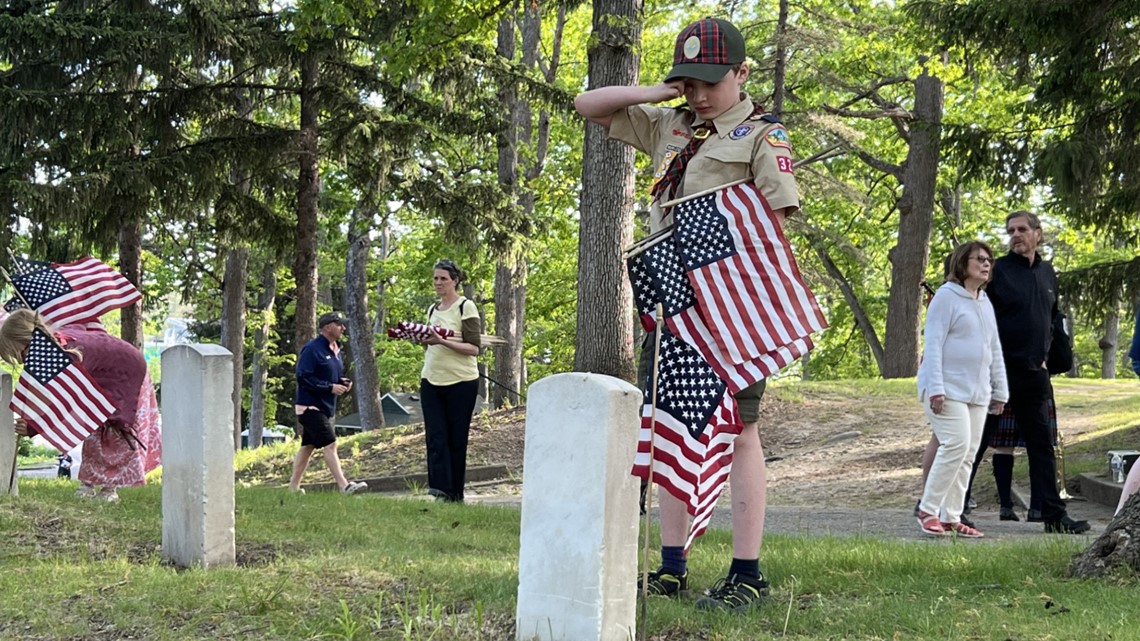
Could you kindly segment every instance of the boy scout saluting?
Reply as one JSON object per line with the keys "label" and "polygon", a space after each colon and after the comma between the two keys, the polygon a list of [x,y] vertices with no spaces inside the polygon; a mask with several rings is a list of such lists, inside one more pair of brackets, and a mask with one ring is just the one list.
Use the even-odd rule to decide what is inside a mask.
{"label": "boy scout saluting", "polygon": [[[575,106],[580,115],[606,128],[609,136],[651,155],[655,170],[650,217],[652,232],[672,225],[672,214],[661,207],[663,203],[751,177],[780,223],[799,206],[788,134],[777,118],[766,114],[741,91],[748,74],[743,35],[726,20],[707,18],[687,26],[676,38],[673,67],[662,83],[652,86],[612,86],[588,91],[576,97]],[[715,584],[696,604],[698,608],[746,611],[766,597],[769,588],[758,562],[763,531],[766,500],[766,470],[758,430],[759,402],[765,388],[763,380],[735,395],[744,429],[736,439],[730,481],[732,500],[733,558],[726,577]],[[689,528],[685,504],[665,491],[659,491],[662,547],[662,567],[649,574],[649,594],[678,596],[687,591],[687,566],[683,548]],[[688,104],[677,108],[648,106],[684,96]]]}

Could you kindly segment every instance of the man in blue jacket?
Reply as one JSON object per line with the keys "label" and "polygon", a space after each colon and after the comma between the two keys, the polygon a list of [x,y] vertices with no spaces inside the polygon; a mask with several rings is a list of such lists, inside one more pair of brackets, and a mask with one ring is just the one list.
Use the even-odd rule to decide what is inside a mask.
{"label": "man in blue jacket", "polygon": [[333,422],[337,398],[351,389],[352,382],[343,377],[343,365],[338,342],[343,336],[347,328],[345,319],[337,313],[331,312],[321,316],[318,322],[319,334],[304,346],[298,359],[296,369],[297,386],[295,408],[301,431],[301,446],[295,458],[289,487],[290,491],[301,491],[300,483],[314,451],[321,448],[327,466],[341,491],[349,495],[367,488],[365,483],[348,481],[343,474],[338,456]]}

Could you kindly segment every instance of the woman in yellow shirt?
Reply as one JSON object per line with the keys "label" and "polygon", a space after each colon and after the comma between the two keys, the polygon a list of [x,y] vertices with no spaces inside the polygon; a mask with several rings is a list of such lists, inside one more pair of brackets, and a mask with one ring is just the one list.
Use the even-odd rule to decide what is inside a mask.
{"label": "woman in yellow shirt", "polygon": [[458,287],[467,276],[452,260],[438,261],[434,267],[433,284],[439,300],[428,309],[428,324],[454,331],[454,336],[447,339],[433,332],[420,341],[425,347],[425,360],[421,375],[420,396],[425,425],[429,493],[439,500],[463,502],[469,428],[478,392],[478,372],[476,358],[480,350],[480,318],[475,304],[458,293]]}

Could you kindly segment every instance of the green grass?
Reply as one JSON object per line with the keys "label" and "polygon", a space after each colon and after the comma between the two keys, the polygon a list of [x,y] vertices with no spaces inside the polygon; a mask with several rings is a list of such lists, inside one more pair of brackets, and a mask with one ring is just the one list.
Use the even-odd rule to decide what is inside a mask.
{"label": "green grass", "polygon": [[[22,482],[20,498],[0,498],[0,594],[0,639],[144,639],[163,640],[406,639],[511,640],[517,583],[518,512],[510,509],[422,502],[369,495],[346,497],[333,493],[290,494],[278,489],[257,487],[237,489],[237,568],[181,571],[161,563],[160,486],[123,490],[119,506],[75,500],[73,484],[58,481]],[[764,568],[774,584],[772,603],[748,616],[697,613],[689,602],[651,601],[648,616],[650,638],[688,641],[773,638],[806,639],[1125,639],[1134,634],[1124,617],[1134,606],[1138,582],[1133,576],[1084,581],[1065,578],[1069,559],[1082,548],[1078,540],[1046,536],[1026,542],[887,541],[867,538],[812,538],[771,535],[765,539]],[[732,548],[726,533],[713,531],[697,543],[690,568],[696,588],[718,579]]]}

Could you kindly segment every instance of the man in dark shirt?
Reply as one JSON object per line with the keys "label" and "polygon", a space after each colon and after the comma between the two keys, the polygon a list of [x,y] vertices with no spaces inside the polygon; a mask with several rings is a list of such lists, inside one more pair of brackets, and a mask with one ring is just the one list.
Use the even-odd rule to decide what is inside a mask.
{"label": "man in dark shirt", "polygon": [[343,366],[338,342],[346,330],[346,320],[334,311],[321,316],[318,322],[319,334],[305,345],[298,358],[296,370],[297,386],[295,408],[301,428],[301,446],[295,458],[289,488],[293,491],[300,491],[300,483],[314,450],[321,449],[327,465],[341,492],[351,494],[367,488],[365,483],[347,481],[342,471],[336,447],[336,439],[333,423],[337,397],[351,389],[351,381],[343,377]]}
{"label": "man in dark shirt", "polygon": [[[1010,390],[1009,400],[1026,447],[1032,495],[1039,498],[1046,532],[1079,534],[1089,529],[1088,521],[1075,521],[1068,516],[1065,502],[1060,498],[1056,480],[1056,465],[1047,403],[1052,394],[1046,362],[1052,338],[1053,318],[1057,313],[1057,278],[1052,265],[1036,252],[1043,239],[1040,221],[1036,215],[1026,211],[1017,211],[1006,217],[1010,253],[995,261],[992,280],[985,289],[995,312]],[[996,421],[998,417],[990,416],[988,421]]]}

